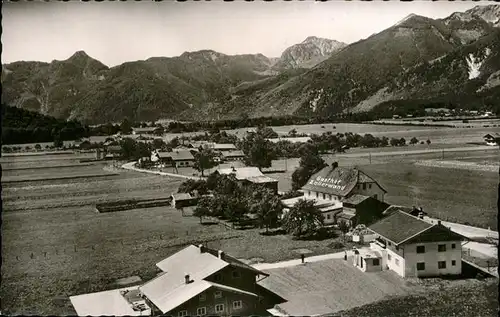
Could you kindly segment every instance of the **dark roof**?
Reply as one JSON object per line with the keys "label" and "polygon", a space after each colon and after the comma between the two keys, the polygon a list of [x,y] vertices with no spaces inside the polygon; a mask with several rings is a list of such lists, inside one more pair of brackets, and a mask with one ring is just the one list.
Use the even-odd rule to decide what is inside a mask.
{"label": "dark roof", "polygon": [[450,241],[458,241],[469,240],[469,238],[459,234],[444,226],[440,224],[437,224],[426,230],[420,234],[404,242],[407,243],[416,243],[418,242],[423,243],[427,242]]}
{"label": "dark roof", "polygon": [[399,244],[404,241],[433,226],[433,225],[409,214],[400,210],[397,210],[370,226],[369,229],[383,237],[397,244]]}
{"label": "dark roof", "polygon": [[345,197],[351,192],[358,183],[376,183],[385,191],[374,179],[356,168],[352,168],[338,167],[334,168],[331,166],[327,166],[312,176],[309,180],[307,184],[302,187],[303,190],[308,190],[341,196]]}
{"label": "dark roof", "polygon": [[343,204],[352,205],[357,205],[366,200],[372,198],[364,195],[354,194],[343,201]]}

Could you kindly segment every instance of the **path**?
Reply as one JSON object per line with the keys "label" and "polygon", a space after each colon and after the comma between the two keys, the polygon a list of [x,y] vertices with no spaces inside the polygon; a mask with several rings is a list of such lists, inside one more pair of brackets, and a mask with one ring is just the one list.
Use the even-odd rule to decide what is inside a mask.
{"label": "path", "polygon": [[198,180],[202,179],[200,177],[190,176],[172,173],[148,170],[135,167],[136,162],[128,162],[130,163],[126,163],[121,166],[123,169],[132,170],[138,172],[154,174],[165,176],[169,176],[173,177],[189,179]]}

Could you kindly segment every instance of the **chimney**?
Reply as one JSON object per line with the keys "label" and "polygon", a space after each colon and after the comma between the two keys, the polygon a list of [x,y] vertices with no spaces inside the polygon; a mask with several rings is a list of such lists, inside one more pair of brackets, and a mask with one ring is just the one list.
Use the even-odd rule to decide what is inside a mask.
{"label": "chimney", "polygon": [[191,275],[187,274],[185,276],[185,284],[189,284],[191,281],[190,280],[190,276]]}
{"label": "chimney", "polygon": [[219,259],[223,259],[224,257],[224,252],[220,250],[218,250],[218,257]]}
{"label": "chimney", "polygon": [[441,220],[438,220],[438,225],[441,225]]}
{"label": "chimney", "polygon": [[336,161],[331,164],[332,169],[336,169],[338,166],[338,161],[337,163]]}
{"label": "chimney", "polygon": [[200,250],[200,253],[204,253],[205,251],[204,245],[202,244],[201,244],[198,246]]}

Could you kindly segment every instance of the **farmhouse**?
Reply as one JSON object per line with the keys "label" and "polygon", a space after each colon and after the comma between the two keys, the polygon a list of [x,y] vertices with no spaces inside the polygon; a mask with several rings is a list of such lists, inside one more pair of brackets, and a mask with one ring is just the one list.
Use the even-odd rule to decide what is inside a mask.
{"label": "farmhouse", "polygon": [[396,210],[384,218],[368,227],[378,236],[370,245],[371,249],[380,253],[382,269],[389,269],[394,271],[402,277],[424,277],[444,275],[456,275],[461,274],[462,241],[468,239],[442,225],[440,221],[436,224],[431,224],[400,210]]}
{"label": "farmhouse", "polygon": [[322,211],[325,225],[332,225],[344,221],[351,227],[361,224],[370,224],[381,218],[383,212],[389,205],[383,202],[386,191],[373,179],[361,171],[355,168],[341,168],[335,163],[330,166],[326,167],[311,177],[306,185],[303,186],[300,191],[304,193],[304,196],[281,200],[285,206],[284,213],[296,203],[300,199],[316,201],[315,205]]}
{"label": "farmhouse", "polygon": [[242,161],[245,156],[245,155],[242,150],[238,150],[236,151],[232,151],[222,152],[222,156],[225,162],[226,161]]}
{"label": "farmhouse", "polygon": [[172,201],[172,206],[175,208],[179,208],[191,206],[195,206],[197,203],[198,199],[197,197],[193,197],[190,193],[176,193],[171,195]]}
{"label": "farmhouse", "polygon": [[237,168],[234,167],[230,168],[224,168],[214,171],[222,175],[235,175],[236,179],[240,181],[244,184],[253,184],[263,186],[273,190],[276,194],[278,190],[278,180],[269,177],[264,175],[257,167],[239,167]]}
{"label": "farmhouse", "polygon": [[170,152],[157,152],[156,154],[161,162],[164,164],[179,167],[186,167],[193,166],[195,160],[193,156],[190,151],[186,150],[177,150]]}
{"label": "farmhouse", "polygon": [[[336,216],[342,212],[342,203],[339,201],[333,202],[329,200],[319,199],[314,199],[314,205],[319,208],[324,218],[324,225],[332,225],[337,223]],[[281,201],[285,208],[283,210],[283,215],[287,213],[298,201],[302,199],[307,199],[303,196],[302,196],[282,200]]]}
{"label": "farmhouse", "polygon": [[117,145],[111,145],[104,148],[105,155],[104,153],[105,160],[106,159],[115,159],[120,157],[121,153],[121,146]]}
{"label": "farmhouse", "polygon": [[384,196],[387,191],[383,188],[371,177],[356,168],[350,168],[338,167],[338,164],[334,163],[324,168],[310,178],[307,184],[302,187],[301,191],[305,193],[305,197],[310,198],[316,198],[334,201],[341,201],[352,195],[357,194],[366,196],[370,196],[382,202],[384,201]]}
{"label": "farmhouse", "polygon": [[341,220],[346,220],[352,228],[358,224],[370,224],[376,221],[381,218],[383,213],[389,206],[387,203],[378,200],[372,197],[358,194],[355,194],[342,201],[343,209],[341,213],[337,215],[337,222]]}
{"label": "farmhouse", "polygon": [[496,139],[500,138],[500,137],[498,134],[496,137],[490,134],[486,134],[483,138],[487,145],[491,146],[495,146],[498,145]]}
{"label": "farmhouse", "polygon": [[155,278],[138,287],[69,297],[78,315],[160,315],[183,316],[224,315],[235,315],[246,316],[254,314],[261,314],[272,307],[277,303],[270,299],[270,294],[276,295],[257,283],[270,275],[250,266],[226,254],[222,251],[210,249],[202,245],[198,246],[190,245],[155,265],[163,272]]}

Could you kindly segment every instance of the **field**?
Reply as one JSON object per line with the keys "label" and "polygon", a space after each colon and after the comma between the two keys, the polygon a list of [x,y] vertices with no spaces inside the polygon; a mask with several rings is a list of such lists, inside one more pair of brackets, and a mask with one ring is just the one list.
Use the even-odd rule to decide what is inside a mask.
{"label": "field", "polygon": [[[176,190],[182,179],[172,178],[121,170],[115,175],[106,175],[102,164],[82,164],[78,167],[56,168],[60,164],[65,164],[69,161],[76,165],[77,160],[66,155],[61,157],[39,156],[17,162],[17,158],[3,157],[1,163],[15,167],[29,161],[29,170],[9,170],[7,177],[23,177],[23,182],[3,183],[2,252],[3,257],[1,294],[2,302],[2,312],[12,314],[74,314],[67,297],[71,295],[116,288],[115,279],[136,275],[146,280],[156,275],[155,263],[172,254],[188,243],[206,242],[210,247],[223,249],[234,256],[252,261],[271,262],[299,257],[298,249],[309,249],[312,255],[333,252],[329,246],[335,239],[319,241],[296,241],[285,235],[263,236],[258,229],[234,230],[221,225],[210,223],[200,224],[198,218],[186,217],[172,207],[161,207],[100,214],[95,212],[94,207],[96,203],[121,199],[165,197]],[[100,173],[105,176],[97,178],[43,179],[50,177],[60,177],[69,173],[94,174]]]}
{"label": "field", "polygon": [[[326,163],[330,164],[334,161],[338,161],[340,166],[356,166],[377,180],[388,192],[385,199],[387,203],[409,206],[421,206],[429,215],[443,220],[498,230],[497,215],[498,167],[492,171],[478,170],[469,170],[461,168],[450,168],[431,166],[421,166],[414,163],[423,160],[441,160],[442,153],[372,156],[370,165],[370,159],[366,153],[362,156],[355,152],[339,155],[328,155],[324,157]],[[444,152],[445,160],[485,163],[498,166],[498,149],[494,149],[487,151]],[[291,189],[291,175],[298,164],[298,159],[288,159],[287,163],[288,169],[287,173],[268,175],[279,180],[278,186],[280,191],[287,191]],[[284,167],[284,160],[272,163],[277,167]]]}
{"label": "field", "polygon": [[356,317],[360,316],[369,317],[373,316],[400,317],[416,316],[423,317],[446,316],[466,317],[473,316],[487,317],[490,316],[498,316],[498,281],[495,280],[483,283],[474,283],[476,285],[458,286],[448,289],[444,292],[441,290],[436,290],[423,294],[403,296],[374,303],[351,309],[342,313],[342,317]]}

